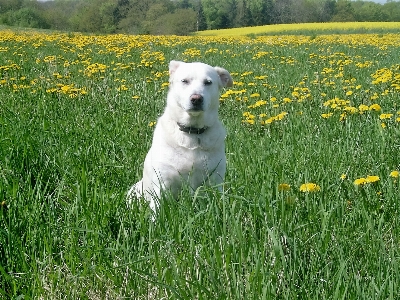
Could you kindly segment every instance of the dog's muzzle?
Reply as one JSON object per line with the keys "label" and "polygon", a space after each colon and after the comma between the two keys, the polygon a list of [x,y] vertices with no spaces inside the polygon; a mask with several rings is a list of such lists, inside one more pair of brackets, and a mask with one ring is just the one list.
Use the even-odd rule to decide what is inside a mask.
{"label": "dog's muzzle", "polygon": [[191,110],[198,111],[203,110],[203,105],[204,99],[202,95],[198,94],[192,94],[190,98],[191,106]]}

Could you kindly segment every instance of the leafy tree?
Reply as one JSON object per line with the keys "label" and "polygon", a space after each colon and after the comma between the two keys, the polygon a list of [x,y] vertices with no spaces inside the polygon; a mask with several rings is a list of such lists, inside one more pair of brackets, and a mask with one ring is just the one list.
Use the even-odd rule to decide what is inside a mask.
{"label": "leafy tree", "polygon": [[83,1],[79,3],[75,12],[69,20],[71,27],[72,31],[93,32],[100,32],[100,27],[101,29],[102,22],[99,9],[100,4],[100,0],[89,0],[87,1]]}
{"label": "leafy tree", "polygon": [[387,16],[387,20],[385,21],[395,22],[399,22],[400,20],[400,2],[389,2],[385,4],[384,4],[382,8],[383,14],[384,12]]}
{"label": "leafy tree", "polygon": [[0,18],[2,23],[13,26],[25,27],[48,28],[50,27],[49,23],[47,22],[45,18],[42,10],[40,4],[35,1],[11,0],[0,0]]}
{"label": "leafy tree", "polygon": [[118,5],[117,10],[120,9],[122,14],[122,18],[118,21],[117,26],[117,31],[135,34],[140,34],[145,33],[143,27],[142,22],[146,19],[146,15],[149,8],[154,1],[150,0],[128,0],[129,3],[124,4],[124,6],[120,7]]}
{"label": "leafy tree", "polygon": [[384,21],[388,19],[388,15],[383,11],[383,6],[379,4],[371,2],[356,2],[352,4],[355,13],[355,17],[357,21]]}
{"label": "leafy tree", "polygon": [[247,5],[247,1],[243,0],[237,0],[236,5],[236,12],[235,17],[233,21],[233,27],[243,27],[248,25],[249,23],[249,10]]}
{"label": "leafy tree", "polygon": [[193,9],[187,8],[189,9],[178,9],[172,13],[169,13],[162,16],[156,21],[156,26],[157,30],[154,32],[150,32],[153,34],[160,34],[167,35],[171,34],[178,35],[187,35],[196,30],[196,13]]}
{"label": "leafy tree", "polygon": [[153,34],[185,34],[198,30],[249,26],[276,23],[348,21],[400,21],[400,1],[388,1],[383,5],[368,1],[332,0],[188,0],[58,0],[43,2],[39,2],[35,0],[0,0],[0,23],[17,26],[47,28],[88,32],[112,33],[117,32],[136,34],[148,33]]}
{"label": "leafy tree", "polygon": [[322,8],[320,12],[319,13],[319,21],[322,22],[327,22],[331,20],[335,12],[336,8],[336,1],[334,0],[325,0],[322,5]]}
{"label": "leafy tree", "polygon": [[41,9],[43,14],[43,17],[50,26],[51,29],[62,30],[71,30],[70,22],[69,21],[70,17],[76,10],[78,3],[77,1],[51,1],[45,2],[40,4]]}
{"label": "leafy tree", "polygon": [[283,23],[293,23],[294,20],[291,9],[293,2],[293,0],[276,0],[274,4],[274,15],[273,17],[274,23],[282,24]]}
{"label": "leafy tree", "polygon": [[23,0],[0,0],[0,14],[3,13],[5,13],[11,11],[15,11],[23,7]]}
{"label": "leafy tree", "polygon": [[201,1],[208,29],[228,28],[233,26],[233,22],[235,14],[235,0],[222,0],[218,1],[212,0],[203,0]]}
{"label": "leafy tree", "polygon": [[258,25],[269,24],[272,22],[273,8],[273,2],[270,0],[247,0],[248,9],[249,13],[249,21],[248,25]]}
{"label": "leafy tree", "polygon": [[170,12],[169,8],[164,5],[162,4],[164,3],[156,3],[149,7],[149,8],[146,14],[146,16],[145,21],[142,22],[145,33],[152,34],[161,34],[160,30],[162,30],[163,25],[160,26],[160,22],[159,22],[162,18],[162,17]]}
{"label": "leafy tree", "polygon": [[339,0],[336,4],[335,14],[333,16],[331,20],[333,22],[350,22],[355,21],[355,14],[354,9],[352,6],[351,1],[347,0]]}

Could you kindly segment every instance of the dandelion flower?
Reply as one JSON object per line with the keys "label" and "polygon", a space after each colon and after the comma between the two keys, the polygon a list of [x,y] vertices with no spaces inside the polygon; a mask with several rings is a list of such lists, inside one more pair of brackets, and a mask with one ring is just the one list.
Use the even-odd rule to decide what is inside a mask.
{"label": "dandelion flower", "polygon": [[373,105],[369,106],[369,110],[380,111],[381,110],[381,106],[378,104],[371,104]]}
{"label": "dandelion flower", "polygon": [[358,186],[366,184],[367,182],[365,178],[359,178],[355,180],[354,183],[354,184]]}
{"label": "dandelion flower", "polygon": [[376,182],[380,180],[380,177],[378,176],[372,176],[368,175],[366,179],[368,183],[372,183]]}
{"label": "dandelion flower", "polygon": [[389,113],[387,114],[382,114],[378,117],[382,120],[387,119],[389,119],[394,115]]}
{"label": "dandelion flower", "polygon": [[314,183],[305,183],[300,186],[300,191],[303,192],[315,192],[320,191],[320,186]]}
{"label": "dandelion flower", "polygon": [[365,113],[364,112],[369,110],[369,107],[367,105],[361,104],[359,107],[359,113],[361,114]]}
{"label": "dandelion flower", "polygon": [[354,184],[358,186],[360,185],[364,185],[368,183],[374,183],[379,181],[380,179],[380,177],[378,176],[373,176],[369,175],[365,178],[359,178],[354,181]]}
{"label": "dandelion flower", "polygon": [[347,175],[343,173],[340,177],[343,181],[344,180],[347,178]]}
{"label": "dandelion flower", "polygon": [[322,118],[328,119],[329,118],[334,114],[332,113],[324,113],[320,115],[322,116]]}
{"label": "dandelion flower", "polygon": [[398,178],[400,174],[399,171],[395,170],[390,173],[390,177],[394,178]]}
{"label": "dandelion flower", "polygon": [[283,183],[281,184],[279,184],[278,187],[278,191],[289,191],[291,187],[289,184]]}

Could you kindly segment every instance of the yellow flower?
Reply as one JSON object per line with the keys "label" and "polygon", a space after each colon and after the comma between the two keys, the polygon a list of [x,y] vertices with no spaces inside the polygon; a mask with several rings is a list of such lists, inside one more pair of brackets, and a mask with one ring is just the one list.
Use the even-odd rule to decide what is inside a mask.
{"label": "yellow flower", "polygon": [[361,114],[365,113],[364,112],[369,110],[369,107],[367,105],[361,104],[359,107],[359,113]]}
{"label": "yellow flower", "polygon": [[378,104],[371,104],[373,105],[369,106],[369,110],[371,110],[380,111],[381,109],[380,105]]}
{"label": "yellow flower", "polygon": [[376,182],[380,180],[379,176],[372,176],[368,175],[366,179],[368,183],[372,183]]}
{"label": "yellow flower", "polygon": [[278,191],[289,191],[291,187],[289,184],[283,183],[281,184],[279,184],[278,187]]}
{"label": "yellow flower", "polygon": [[276,116],[275,119],[276,120],[281,120],[289,113],[285,112],[282,112]]}
{"label": "yellow flower", "polygon": [[400,174],[399,171],[395,170],[390,173],[390,177],[394,178],[398,178]]}
{"label": "yellow flower", "polygon": [[325,113],[321,115],[323,119],[324,118],[327,119],[331,117],[333,114],[334,113]]}
{"label": "yellow flower", "polygon": [[381,114],[379,117],[381,120],[388,119],[392,117],[394,115],[389,113],[387,114]]}
{"label": "yellow flower", "polygon": [[285,97],[283,100],[284,103],[289,103],[293,101],[289,98]]}
{"label": "yellow flower", "polygon": [[363,185],[369,183],[374,183],[379,181],[380,179],[380,177],[378,176],[373,176],[369,175],[365,178],[359,178],[354,181],[354,184],[358,186],[361,185]]}
{"label": "yellow flower", "polygon": [[254,119],[245,119],[247,120],[243,120],[242,122],[247,123],[252,125],[256,122],[255,121]]}
{"label": "yellow flower", "polygon": [[343,173],[340,177],[343,181],[344,180],[347,178],[347,175]]}
{"label": "yellow flower", "polygon": [[366,184],[367,182],[365,178],[359,178],[355,180],[354,182],[355,186],[356,184],[357,186]]}
{"label": "yellow flower", "polygon": [[320,191],[320,186],[314,183],[305,183],[300,186],[300,191],[303,192],[315,192]]}
{"label": "yellow flower", "polygon": [[150,122],[148,126],[151,127],[153,127],[156,123],[157,122],[153,121],[151,122]]}
{"label": "yellow flower", "polygon": [[253,115],[249,112],[245,112],[244,111],[243,116],[249,119],[254,119],[255,117],[255,115]]}

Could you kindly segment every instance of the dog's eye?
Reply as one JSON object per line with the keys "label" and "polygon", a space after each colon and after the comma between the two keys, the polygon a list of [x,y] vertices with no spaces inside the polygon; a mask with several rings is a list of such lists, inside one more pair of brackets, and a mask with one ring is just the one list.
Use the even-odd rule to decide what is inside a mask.
{"label": "dog's eye", "polygon": [[190,82],[186,79],[181,79],[181,82],[185,84],[188,84]]}
{"label": "dog's eye", "polygon": [[212,81],[208,79],[204,81],[204,85],[211,85],[212,83]]}

